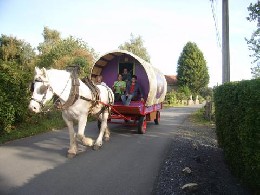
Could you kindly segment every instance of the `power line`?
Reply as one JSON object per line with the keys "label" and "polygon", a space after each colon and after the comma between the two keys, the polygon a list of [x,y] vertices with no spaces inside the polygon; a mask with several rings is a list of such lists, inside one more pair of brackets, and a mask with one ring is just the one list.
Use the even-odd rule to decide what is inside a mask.
{"label": "power line", "polygon": [[216,2],[218,1],[214,0],[210,0],[211,2],[211,9],[214,21],[216,33],[217,42],[218,48],[219,46],[221,49],[221,44],[219,32],[217,23],[218,23],[216,12],[216,11],[215,7],[218,7],[216,6],[214,6],[214,1],[216,5]]}

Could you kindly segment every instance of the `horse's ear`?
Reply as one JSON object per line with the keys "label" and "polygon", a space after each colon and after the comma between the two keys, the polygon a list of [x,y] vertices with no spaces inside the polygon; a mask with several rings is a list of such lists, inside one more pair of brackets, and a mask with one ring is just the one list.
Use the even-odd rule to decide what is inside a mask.
{"label": "horse's ear", "polygon": [[47,76],[47,72],[45,68],[43,66],[42,71],[42,72],[45,78]]}
{"label": "horse's ear", "polygon": [[35,74],[39,74],[40,73],[40,69],[37,67],[35,67]]}

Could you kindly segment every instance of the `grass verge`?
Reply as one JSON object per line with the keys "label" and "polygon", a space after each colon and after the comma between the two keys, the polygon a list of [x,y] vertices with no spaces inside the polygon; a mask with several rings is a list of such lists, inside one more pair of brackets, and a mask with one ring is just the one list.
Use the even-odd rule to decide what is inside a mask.
{"label": "grass verge", "polygon": [[14,127],[12,131],[8,132],[3,132],[5,133],[0,134],[0,144],[6,143],[6,142],[31,136],[42,133],[50,131],[54,129],[64,128],[66,125],[62,118],[61,113],[60,111],[54,111],[44,115],[42,114],[35,114],[30,116],[22,123]]}
{"label": "grass verge", "polygon": [[[5,133],[0,134],[0,144],[3,144],[9,141],[10,141],[23,138],[28,137],[42,133],[48,132],[56,129],[60,129],[66,127],[66,125],[63,119],[62,120],[62,115],[60,111],[53,111],[46,114],[33,114],[28,117],[24,122],[14,127],[12,131],[8,132],[3,132]],[[96,118],[90,117],[89,116],[88,121],[92,121]]]}
{"label": "grass verge", "polygon": [[210,121],[206,119],[205,119],[204,115],[205,109],[203,106],[202,108],[193,113],[192,113],[191,117],[191,121],[196,124],[201,125],[210,126],[215,125],[215,122],[211,120],[212,121]]}

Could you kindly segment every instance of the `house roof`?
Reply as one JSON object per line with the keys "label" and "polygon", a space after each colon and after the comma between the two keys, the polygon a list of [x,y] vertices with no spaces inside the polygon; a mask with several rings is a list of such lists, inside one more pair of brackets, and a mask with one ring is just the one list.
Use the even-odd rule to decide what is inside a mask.
{"label": "house roof", "polygon": [[165,75],[166,81],[168,85],[177,85],[177,76],[175,75]]}

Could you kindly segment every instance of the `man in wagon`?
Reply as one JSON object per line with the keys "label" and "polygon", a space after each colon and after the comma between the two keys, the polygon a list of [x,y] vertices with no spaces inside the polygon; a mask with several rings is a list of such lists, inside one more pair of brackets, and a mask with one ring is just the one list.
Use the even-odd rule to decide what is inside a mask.
{"label": "man in wagon", "polygon": [[124,68],[123,71],[122,76],[122,80],[126,82],[127,83],[131,81],[131,76],[130,71],[129,73],[127,68]]}
{"label": "man in wagon", "polygon": [[113,87],[112,85],[113,92],[114,90],[115,102],[120,101],[121,101],[121,95],[123,95],[126,88],[126,82],[122,80],[122,74],[118,74],[118,80],[114,82]]}
{"label": "man in wagon", "polygon": [[131,82],[127,83],[126,92],[125,94],[121,96],[122,101],[124,105],[129,105],[132,99],[134,99],[138,98],[139,93],[140,95],[141,101],[144,101],[143,97],[143,93],[142,89],[138,83],[137,82],[137,76],[135,75],[133,75],[131,79]]}

